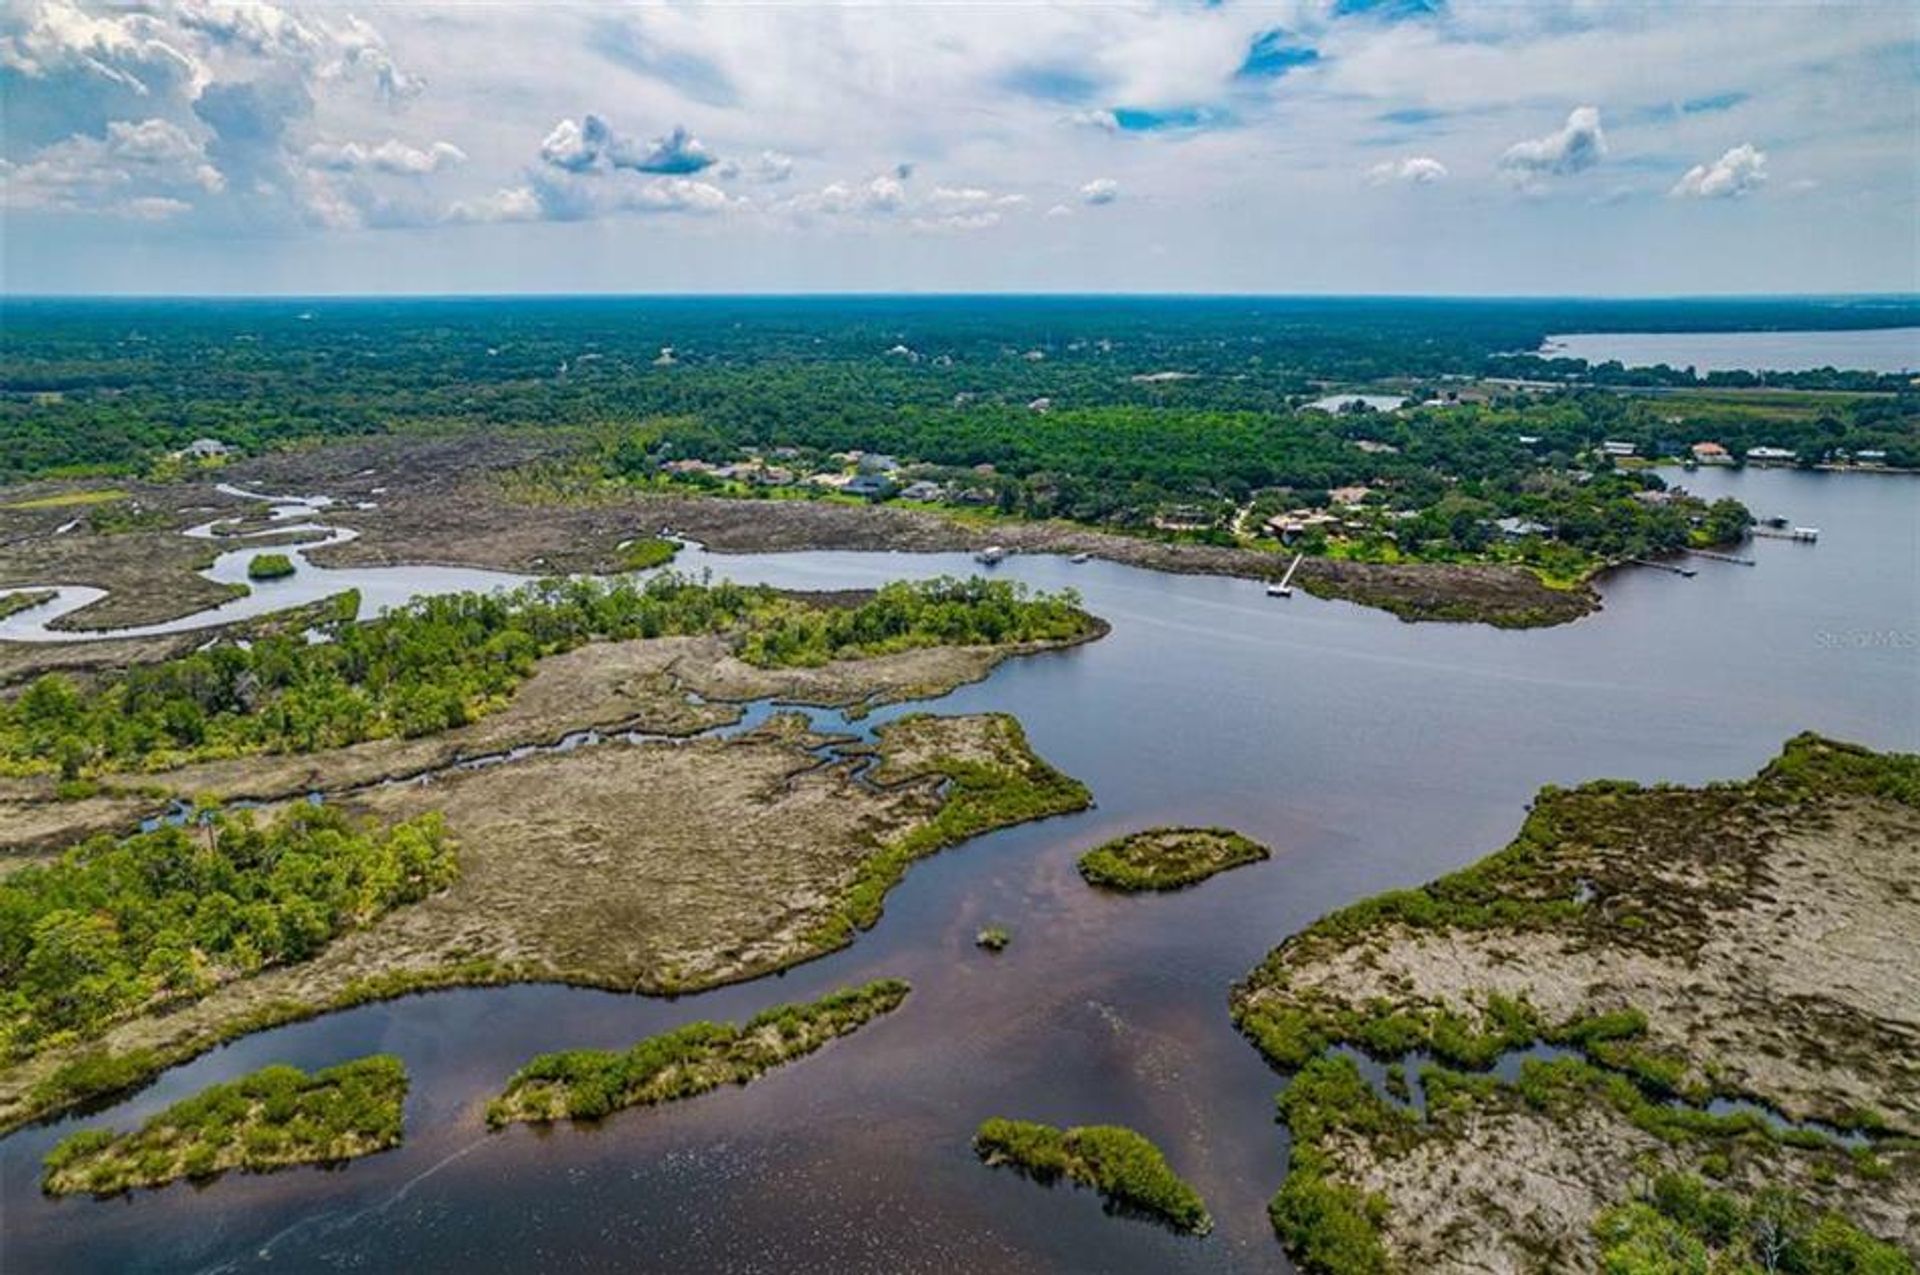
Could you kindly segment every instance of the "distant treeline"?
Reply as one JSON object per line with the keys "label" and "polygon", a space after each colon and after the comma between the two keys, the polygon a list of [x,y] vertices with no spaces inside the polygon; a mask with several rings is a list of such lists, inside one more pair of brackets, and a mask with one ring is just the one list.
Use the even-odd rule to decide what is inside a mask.
{"label": "distant treeline", "polygon": [[[1019,408],[1039,397],[1078,409],[1127,408],[1284,416],[1326,383],[1473,375],[1564,376],[1569,362],[1509,356],[1558,331],[1858,328],[1920,323],[1920,302],[1897,300],[1855,305],[1785,300],[1670,302],[1472,301],[1389,299],[866,298],[848,299],[301,301],[7,301],[0,361],[0,481],[66,470],[138,467],[203,435],[251,451],[298,438],[476,426],[558,426],[691,414],[724,433],[761,439],[834,438],[851,447],[895,424],[938,428],[937,408]],[[1905,378],[1809,374],[1769,382],[1852,389],[1899,389]],[[1135,380],[1169,371],[1193,374],[1190,380]]]}

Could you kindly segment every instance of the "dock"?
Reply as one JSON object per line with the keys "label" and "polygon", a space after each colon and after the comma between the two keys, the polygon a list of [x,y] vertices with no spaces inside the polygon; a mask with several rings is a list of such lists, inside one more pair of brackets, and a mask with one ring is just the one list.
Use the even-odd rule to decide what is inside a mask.
{"label": "dock", "polygon": [[1304,553],[1297,553],[1295,558],[1279,581],[1268,586],[1267,592],[1269,596],[1288,597],[1292,595],[1291,581],[1295,572],[1305,557]]}
{"label": "dock", "polygon": [[1696,549],[1689,549],[1685,551],[1693,556],[1726,563],[1748,566],[1756,566],[1758,560],[1715,551]]}
{"label": "dock", "polygon": [[1819,529],[1810,527],[1795,527],[1783,529],[1762,526],[1749,529],[1754,537],[1777,539],[1809,543],[1817,542],[1819,535]]}
{"label": "dock", "polygon": [[1695,570],[1668,563],[1664,563],[1642,558],[1627,558],[1627,563],[1668,572],[1680,576],[1690,578],[1698,574]]}

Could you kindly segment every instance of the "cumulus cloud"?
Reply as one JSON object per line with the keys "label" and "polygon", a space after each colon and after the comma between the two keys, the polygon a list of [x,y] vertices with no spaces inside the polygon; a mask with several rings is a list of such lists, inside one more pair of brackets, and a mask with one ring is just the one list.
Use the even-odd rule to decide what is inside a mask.
{"label": "cumulus cloud", "polygon": [[37,6],[26,21],[0,39],[0,67],[31,79],[42,80],[73,72],[124,88],[140,96],[159,95],[175,84],[190,82],[204,73],[200,63],[184,45],[168,39],[165,27],[151,15],[136,12],[118,16],[95,17],[72,5],[55,0]]}
{"label": "cumulus cloud", "polygon": [[103,211],[124,214],[129,204],[121,197],[133,190],[132,201],[158,197],[153,188],[216,193],[224,188],[223,175],[209,163],[200,143],[176,125],[158,118],[139,121],[117,121],[109,125],[104,138],[77,134],[37,150],[23,162],[0,162],[0,177],[4,177],[7,206],[20,209],[38,208],[74,211],[97,205]]}
{"label": "cumulus cloud", "polygon": [[356,142],[334,143],[317,142],[308,146],[303,156],[309,166],[333,172],[348,173],[376,173],[400,176],[424,176],[464,162],[468,156],[458,147],[444,141],[437,141],[424,148],[414,147],[394,138],[374,146]]}
{"label": "cumulus cloud", "polygon": [[1119,193],[1118,183],[1112,179],[1100,178],[1088,182],[1080,188],[1080,199],[1087,204],[1096,206],[1110,204],[1117,200]]}
{"label": "cumulus cloud", "polygon": [[1397,182],[1420,185],[1429,184],[1445,179],[1450,172],[1445,165],[1436,159],[1426,156],[1412,156],[1396,161],[1386,161],[1372,166],[1367,173],[1369,182],[1377,185]]}
{"label": "cumulus cloud", "polygon": [[568,117],[557,123],[540,145],[540,157],[547,164],[570,173],[603,172],[621,168],[646,173],[683,176],[697,173],[717,163],[711,152],[682,126],[677,126],[668,134],[639,145],[617,133],[603,117],[589,113],[578,123]]}
{"label": "cumulus cloud", "polygon": [[1673,197],[1714,198],[1737,198],[1751,193],[1767,180],[1767,155],[1749,142],[1729,149],[1711,164],[1699,164],[1688,170],[1669,192]]}
{"label": "cumulus cloud", "polygon": [[1594,167],[1606,156],[1607,145],[1598,108],[1593,105],[1574,108],[1561,128],[1542,137],[1521,141],[1510,146],[1499,161],[1500,170],[1511,182],[1523,187],[1536,187],[1546,178],[1570,176]]}

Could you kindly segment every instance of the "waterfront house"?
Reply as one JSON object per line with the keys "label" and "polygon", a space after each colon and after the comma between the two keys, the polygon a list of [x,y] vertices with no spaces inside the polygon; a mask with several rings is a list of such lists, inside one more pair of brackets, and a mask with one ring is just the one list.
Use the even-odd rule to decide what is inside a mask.
{"label": "waterfront house", "polygon": [[1631,457],[1637,454],[1637,445],[1631,442],[1612,440],[1606,440],[1601,444],[1601,449],[1604,454],[1614,457]]}
{"label": "waterfront house", "polygon": [[1518,539],[1530,536],[1545,536],[1551,534],[1551,527],[1541,523],[1515,516],[1497,519],[1494,523],[1495,528],[1504,536],[1510,539]]}
{"label": "waterfront house", "polygon": [[1795,450],[1768,446],[1757,446],[1749,449],[1746,454],[1748,462],[1769,463],[1789,463],[1798,459]]}
{"label": "waterfront house", "polygon": [[1726,448],[1717,442],[1705,441],[1693,444],[1690,450],[1694,460],[1701,464],[1730,464],[1731,458]]}

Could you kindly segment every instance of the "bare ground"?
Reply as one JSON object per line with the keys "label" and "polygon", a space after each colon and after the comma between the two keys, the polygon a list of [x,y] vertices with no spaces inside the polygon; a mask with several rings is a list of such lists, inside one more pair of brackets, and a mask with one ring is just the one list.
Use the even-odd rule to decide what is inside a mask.
{"label": "bare ground", "polygon": [[[1686,1172],[1693,1168],[1690,1158],[1601,1105],[1550,1117],[1518,1102],[1495,1099],[1452,1114],[1442,1131],[1401,1154],[1388,1154],[1363,1139],[1345,1139],[1331,1149],[1349,1181],[1391,1201],[1391,1223],[1383,1236],[1396,1270],[1464,1275],[1521,1275],[1536,1272],[1595,1271],[1597,1252],[1588,1237],[1595,1216],[1625,1199],[1632,1184],[1649,1180],[1655,1171]],[[1791,1154],[1754,1149],[1738,1163],[1726,1185],[1751,1191],[1769,1185],[1787,1185],[1826,1207],[1838,1207],[1864,1228],[1920,1252],[1920,1160],[1912,1150],[1890,1153],[1893,1171],[1883,1182],[1864,1189],[1859,1181],[1832,1182]]]}

